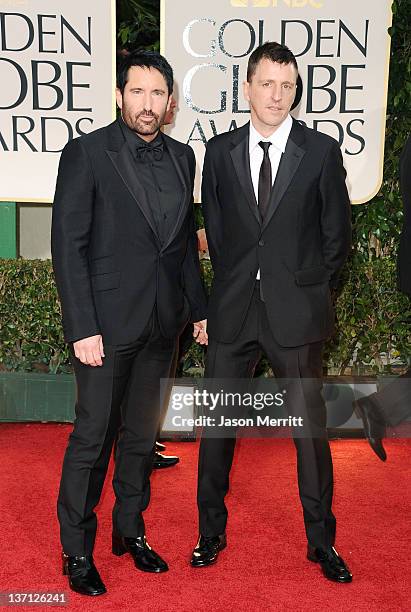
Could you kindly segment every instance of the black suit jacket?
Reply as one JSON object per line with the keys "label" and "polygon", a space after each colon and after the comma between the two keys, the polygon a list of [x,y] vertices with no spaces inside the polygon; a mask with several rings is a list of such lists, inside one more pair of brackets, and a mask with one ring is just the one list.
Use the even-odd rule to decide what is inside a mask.
{"label": "black suit jacket", "polygon": [[398,255],[398,289],[411,297],[411,135],[409,135],[401,155],[400,164],[400,185],[404,208],[404,216]]}
{"label": "black suit jacket", "polygon": [[249,158],[249,123],[236,130],[219,135],[209,141],[205,157],[202,187],[202,196],[208,244],[215,276],[209,302],[208,330],[211,337],[223,342],[233,342],[242,326],[255,284],[256,272],[260,269],[262,287],[271,329],[278,343],[286,348],[323,340],[332,333],[334,320],[330,291],[349,252],[351,240],[351,214],[341,153],[337,142],[328,136],[310,129],[293,120],[293,124],[272,191],[269,209],[262,223],[252,185]]}
{"label": "black suit jacket", "polygon": [[121,344],[131,342],[138,338],[146,325],[156,302],[160,326],[165,337],[175,337],[180,333],[188,320],[197,321],[206,317],[206,299],[200,276],[192,197],[195,168],[195,158],[191,148],[164,135],[167,147],[181,183],[181,202],[176,224],[165,242],[161,245],[148,201],[138,176],[138,169],[119,125],[116,121],[108,126],[69,142],[62,152],[53,207],[52,234],[52,254],[55,276],[62,307],[64,335],[67,342],[102,333],[105,344]]}

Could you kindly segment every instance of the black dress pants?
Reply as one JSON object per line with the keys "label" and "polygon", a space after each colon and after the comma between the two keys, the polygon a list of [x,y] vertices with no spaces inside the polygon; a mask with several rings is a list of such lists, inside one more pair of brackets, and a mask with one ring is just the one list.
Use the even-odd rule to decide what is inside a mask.
{"label": "black dress pants", "polygon": [[97,525],[97,519],[94,510],[100,498],[114,442],[117,437],[113,483],[116,499],[113,511],[113,530],[120,535],[127,537],[137,537],[144,534],[144,522],[141,513],[147,508],[150,497],[150,481],[155,441],[161,416],[160,379],[169,377],[177,340],[164,338],[161,333],[155,311],[140,338],[134,342],[119,346],[104,346],[105,354],[102,367],[93,367],[83,364],[72,355],[77,387],[76,415],[73,431],[70,436],[64,459],[57,507],[63,551],[69,555],[91,555],[93,550]]}
{"label": "black dress pants", "polygon": [[[277,343],[273,336],[268,322],[265,303],[261,300],[258,282],[241,332],[235,341],[229,344],[217,342],[210,337],[207,356],[205,378],[230,379],[251,377],[262,353],[266,353],[276,377],[291,381],[288,387],[287,411],[290,416],[303,416],[305,435],[293,436],[297,454],[298,484],[308,542],[315,547],[326,547],[334,545],[336,522],[332,512],[333,478],[332,460],[326,430],[326,408],[321,394],[322,384],[322,342],[285,349]],[[199,455],[198,494],[199,521],[200,533],[209,538],[225,532],[228,514],[224,500],[229,488],[229,476],[236,442],[235,435],[229,438],[217,437],[207,428],[203,432]],[[311,431],[314,435],[306,435]]]}

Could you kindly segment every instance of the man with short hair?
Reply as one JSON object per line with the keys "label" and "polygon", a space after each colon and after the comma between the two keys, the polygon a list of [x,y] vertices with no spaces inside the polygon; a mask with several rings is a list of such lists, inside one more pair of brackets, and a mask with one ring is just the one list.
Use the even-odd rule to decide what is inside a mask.
{"label": "man with short hair", "polygon": [[[230,380],[251,377],[263,351],[268,358],[276,377],[291,381],[287,404],[290,415],[303,417],[306,435],[294,438],[297,453],[298,481],[308,543],[308,559],[320,563],[326,578],[342,583],[351,581],[351,574],[334,547],[336,521],[331,509],[333,483],[331,455],[326,430],[326,411],[321,392],[323,343],[332,332],[334,317],[330,292],[349,253],[351,236],[350,208],[341,153],[337,142],[329,136],[312,130],[292,119],[289,113],[296,95],[298,69],[294,55],[288,48],[277,43],[265,43],[250,55],[244,93],[250,105],[251,121],[241,128],[213,137],[208,144],[203,169],[202,199],[207,237],[214,276],[209,302],[207,363],[205,377]],[[199,460],[198,499],[200,536],[191,560],[192,567],[203,567],[216,562],[219,553],[226,545],[227,510],[224,501],[229,485],[229,475],[236,439],[212,436],[212,427],[202,437]]]}
{"label": "man with short hair", "polygon": [[126,56],[119,68],[116,95],[121,117],[110,125],[68,143],[61,156],[53,210],[52,235],[53,265],[62,308],[65,339],[70,345],[77,386],[76,418],[64,459],[58,502],[64,569],[72,589],[84,595],[100,595],[106,591],[92,558],[97,524],[94,509],[99,501],[114,441],[118,433],[113,483],[116,499],[113,511],[113,554],[131,553],[137,568],[146,572],[159,573],[168,570],[167,563],[147,544],[142,514],[149,502],[155,440],[161,416],[160,379],[169,377],[178,336],[189,320],[194,323],[194,333],[200,342],[204,341],[206,300],[200,276],[192,197],[195,169],[194,154],[190,147],[162,134],[160,128],[171,103],[173,72],[167,61],[157,52],[139,51]]}

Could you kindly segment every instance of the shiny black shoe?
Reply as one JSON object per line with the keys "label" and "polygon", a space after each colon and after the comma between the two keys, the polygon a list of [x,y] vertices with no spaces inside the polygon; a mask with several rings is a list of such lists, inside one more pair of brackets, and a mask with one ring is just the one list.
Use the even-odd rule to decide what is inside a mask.
{"label": "shiny black shoe", "polygon": [[385,425],[379,420],[378,413],[372,401],[369,397],[364,397],[354,402],[354,409],[357,417],[362,419],[364,427],[364,432],[371,447],[380,460],[386,461],[387,457],[382,441],[385,435]]}
{"label": "shiny black shoe", "polygon": [[155,446],[155,451],[158,452],[164,452],[166,450],[166,446],[158,441],[156,441]]}
{"label": "shiny black shoe", "polygon": [[200,535],[196,546],[193,552],[190,562],[192,567],[205,567],[216,563],[220,551],[226,548],[226,534],[221,534],[223,535],[212,537],[207,537]]}
{"label": "shiny black shoe", "polygon": [[320,563],[323,573],[328,580],[341,583],[350,583],[352,580],[352,575],[342,558],[337,552],[333,546],[328,549],[314,548],[308,545],[307,552],[307,559],[316,563]]}
{"label": "shiny black shoe", "polygon": [[179,457],[175,456],[170,456],[164,455],[158,452],[156,452],[154,456],[153,465],[153,469],[161,469],[171,467],[179,463]]}
{"label": "shiny black shoe", "polygon": [[147,542],[145,536],[141,536],[136,538],[123,537],[113,534],[112,539],[112,551],[114,555],[121,556],[126,553],[130,553],[133,558],[136,568],[144,572],[157,573],[167,572],[169,568],[167,564],[150,546]]}
{"label": "shiny black shoe", "polygon": [[67,575],[69,580],[69,585],[72,590],[82,595],[97,596],[106,593],[106,589],[94,564],[92,556],[69,556],[64,553],[62,554],[63,570],[63,575]]}

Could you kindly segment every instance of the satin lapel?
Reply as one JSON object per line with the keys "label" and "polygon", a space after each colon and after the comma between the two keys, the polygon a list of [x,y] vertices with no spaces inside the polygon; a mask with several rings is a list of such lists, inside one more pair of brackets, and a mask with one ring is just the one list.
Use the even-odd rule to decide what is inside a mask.
{"label": "satin lapel", "polygon": [[293,138],[293,131],[290,133],[285,150],[281,158],[276,177],[271,194],[269,207],[263,223],[262,229],[265,229],[274,214],[293,178],[307,150],[295,142],[297,141],[301,143],[302,129],[299,124],[293,124],[299,126],[294,129],[297,131],[297,137]]}
{"label": "satin lapel", "polygon": [[150,206],[148,202],[144,188],[139,179],[135,161],[134,161],[126,141],[125,140],[119,151],[106,150],[106,152],[124,183],[141,210],[152,230],[159,244],[160,240],[156,224],[152,215]]}
{"label": "satin lapel", "polygon": [[176,222],[174,227],[165,241],[162,251],[166,249],[172,241],[180,228],[191,200],[191,192],[189,194],[190,176],[187,157],[184,153],[176,152],[167,139],[167,148],[182,186],[182,194]]}
{"label": "satin lapel", "polygon": [[236,143],[234,147],[230,152],[233,164],[239,181],[241,185],[252,213],[259,224],[261,224],[261,219],[256,199],[252,182],[249,158],[249,130],[248,124],[243,128],[245,133],[243,137],[238,144]]}

